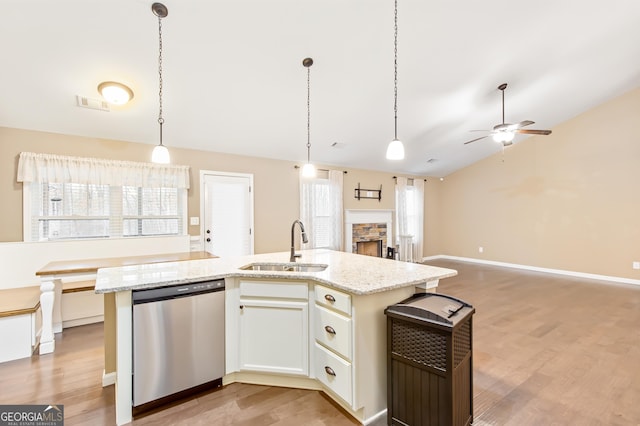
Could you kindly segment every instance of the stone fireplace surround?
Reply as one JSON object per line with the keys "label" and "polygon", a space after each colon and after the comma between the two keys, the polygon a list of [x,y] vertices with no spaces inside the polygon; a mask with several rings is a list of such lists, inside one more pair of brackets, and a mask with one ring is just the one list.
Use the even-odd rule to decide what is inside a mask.
{"label": "stone fireplace surround", "polygon": [[[393,210],[376,209],[366,210],[347,209],[345,212],[345,237],[344,246],[346,252],[355,252],[354,228],[356,228],[356,236],[360,235],[358,240],[362,241],[362,230],[369,227],[372,231],[371,240],[383,239],[382,253],[384,258],[386,254],[386,248],[394,246],[392,221],[393,215]],[[386,231],[384,238],[379,234]],[[379,224],[386,224],[386,229],[382,226]]]}

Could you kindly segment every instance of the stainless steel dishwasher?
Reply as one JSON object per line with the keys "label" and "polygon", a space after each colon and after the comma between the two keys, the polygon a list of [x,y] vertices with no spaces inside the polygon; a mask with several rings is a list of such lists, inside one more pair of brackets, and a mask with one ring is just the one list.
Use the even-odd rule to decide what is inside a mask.
{"label": "stainless steel dishwasher", "polygon": [[133,309],[133,402],[134,414],[186,395],[208,388],[220,386],[225,372],[225,291],[224,279],[134,291],[132,291]]}

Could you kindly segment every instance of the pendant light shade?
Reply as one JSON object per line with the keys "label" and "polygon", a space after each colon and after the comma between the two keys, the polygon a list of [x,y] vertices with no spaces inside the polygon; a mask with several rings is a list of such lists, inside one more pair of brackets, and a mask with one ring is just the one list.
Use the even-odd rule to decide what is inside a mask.
{"label": "pendant light shade", "polygon": [[316,169],[310,161],[310,150],[311,146],[310,139],[310,68],[313,64],[313,58],[305,58],[302,62],[303,66],[307,68],[307,146],[307,162],[302,168],[302,176],[306,178],[314,178],[316,175]]}
{"label": "pendant light shade", "polygon": [[405,153],[403,144],[399,139],[395,139],[389,143],[386,154],[386,158],[390,160],[400,160],[404,159]]}
{"label": "pendant light shade", "polygon": [[389,144],[386,153],[386,158],[390,160],[403,160],[405,155],[403,143],[398,139],[397,132],[397,113],[398,109],[397,104],[397,95],[398,91],[397,87],[398,77],[397,53],[398,39],[398,26],[397,21],[398,1],[395,0],[394,17],[394,139]]}
{"label": "pendant light shade", "polygon": [[170,155],[168,149],[164,145],[160,144],[155,146],[152,153],[152,162],[160,164],[170,164]]}
{"label": "pendant light shade", "polygon": [[309,163],[307,163],[303,165],[302,170],[302,176],[306,178],[312,178],[316,176],[316,170],[313,164]]}
{"label": "pendant light shade", "polygon": [[166,164],[170,163],[170,155],[168,149],[163,144],[163,129],[162,127],[164,123],[162,104],[163,85],[162,70],[162,19],[168,15],[168,9],[161,3],[153,3],[151,7],[154,15],[158,17],[159,47],[158,65],[159,83],[159,110],[158,119],[160,140],[158,145],[154,149],[152,153],[152,162],[155,163]]}

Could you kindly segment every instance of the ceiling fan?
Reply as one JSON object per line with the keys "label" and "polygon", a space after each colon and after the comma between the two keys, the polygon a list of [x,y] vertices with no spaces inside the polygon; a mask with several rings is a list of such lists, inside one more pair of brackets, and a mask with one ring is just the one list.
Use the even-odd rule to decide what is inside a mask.
{"label": "ceiling fan", "polygon": [[[545,130],[523,129],[525,127],[535,123],[533,121],[527,120],[514,124],[505,123],[504,116],[504,92],[507,87],[507,83],[504,83],[497,87],[502,93],[502,123],[495,125],[488,135],[473,139],[464,143],[464,144],[468,144],[483,139],[491,135],[496,142],[500,142],[504,146],[508,146],[512,144],[515,133],[539,135],[548,135],[553,132],[550,130]],[[476,130],[479,131],[488,131],[486,130]]]}

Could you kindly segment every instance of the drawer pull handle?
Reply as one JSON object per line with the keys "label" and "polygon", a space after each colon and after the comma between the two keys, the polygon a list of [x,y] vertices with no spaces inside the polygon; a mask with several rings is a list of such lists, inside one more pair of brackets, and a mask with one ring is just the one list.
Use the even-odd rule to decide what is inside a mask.
{"label": "drawer pull handle", "polygon": [[330,367],[329,366],[325,366],[324,369],[327,374],[335,377],[336,375],[335,371]]}
{"label": "drawer pull handle", "polygon": [[332,303],[336,301],[335,297],[330,294],[326,294],[324,297],[327,301],[332,302]]}
{"label": "drawer pull handle", "polygon": [[335,329],[328,325],[324,327],[324,328],[327,333],[335,335],[336,333]]}

